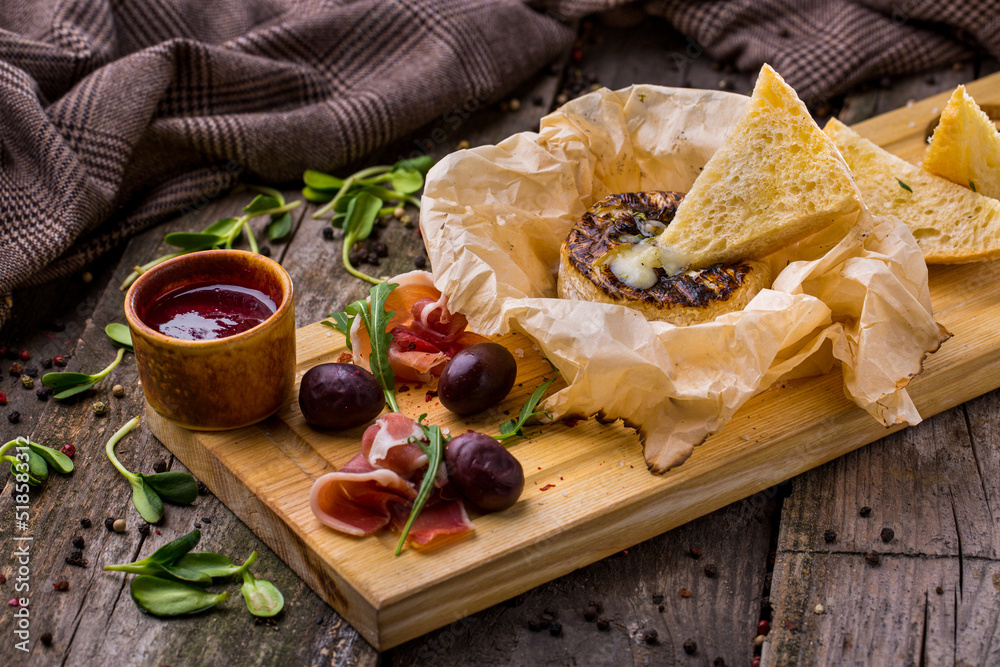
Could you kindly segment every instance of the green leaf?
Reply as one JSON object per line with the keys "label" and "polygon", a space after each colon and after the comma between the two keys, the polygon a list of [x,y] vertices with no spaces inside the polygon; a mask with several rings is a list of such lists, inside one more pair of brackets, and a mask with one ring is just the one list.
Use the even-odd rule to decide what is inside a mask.
{"label": "green leaf", "polygon": [[976,192],[976,186],[974,182],[970,179],[969,181],[969,185],[972,191],[975,192]]}
{"label": "green leaf", "polygon": [[896,178],[896,179],[901,188],[902,188],[907,191],[912,193],[912,190],[910,186],[897,177]]}
{"label": "green leaf", "polygon": [[512,419],[504,422],[499,427],[501,435],[496,437],[496,439],[502,441],[509,437],[519,435],[523,435],[522,428],[530,418],[544,415],[544,412],[536,412],[535,409],[541,400],[549,386],[556,380],[555,376],[538,387],[520,409],[517,420]]}
{"label": "green leaf", "polygon": [[212,607],[228,598],[229,593],[212,594],[196,586],[148,575],[140,575],[132,580],[130,587],[131,597],[141,611],[157,616],[176,616],[196,613]]}
{"label": "green leaf", "polygon": [[139,476],[129,479],[133,492],[133,504],[140,515],[145,521],[151,524],[157,523],[163,517],[163,504],[158,494]]}
{"label": "green leaf", "polygon": [[190,474],[180,471],[170,471],[151,475],[138,474],[161,498],[179,504],[190,504],[198,497],[197,483]]}
{"label": "green leaf", "polygon": [[218,235],[222,240],[233,236],[244,224],[244,218],[229,217],[216,221],[204,229],[203,233]]}
{"label": "green leaf", "polygon": [[67,456],[58,450],[29,441],[28,444],[29,449],[44,459],[47,464],[62,474],[70,474],[74,469],[74,465],[72,460]]}
{"label": "green leaf", "polygon": [[44,374],[41,380],[44,386],[55,389],[73,386],[85,383],[91,383],[95,381],[93,376],[88,374],[72,372],[55,372]]}
{"label": "green leaf", "polygon": [[105,331],[111,340],[117,345],[125,347],[130,350],[134,349],[129,328],[125,325],[118,323],[111,323],[106,326]]}
{"label": "green leaf", "polygon": [[271,221],[268,226],[267,233],[269,240],[273,242],[287,237],[291,231],[292,225],[291,216],[289,212],[285,212],[279,215],[271,217]]}
{"label": "green leaf", "polygon": [[29,447],[26,452],[29,475],[42,482],[44,482],[48,477],[49,472],[47,463],[45,459]]}
{"label": "green leaf", "polygon": [[257,579],[247,570],[243,570],[243,576],[244,582],[241,588],[241,592],[246,602],[248,610],[255,616],[262,617],[272,617],[276,615],[282,610],[284,603],[283,595],[271,582]]}
{"label": "green leaf", "polygon": [[366,192],[362,193],[350,200],[348,207],[344,224],[345,234],[345,244],[367,239],[370,234],[379,211],[382,206],[382,200]]}
{"label": "green leaf", "polygon": [[85,392],[99,381],[92,379],[91,381],[65,390],[55,394],[54,399],[62,400],[81,393]]}
{"label": "green leaf", "polygon": [[422,174],[426,174],[434,163],[434,159],[429,155],[422,155],[417,157],[399,161],[394,165],[394,169],[410,168],[416,170]]}
{"label": "green leaf", "polygon": [[237,565],[224,555],[212,552],[190,552],[175,562],[174,566],[203,573],[213,578],[221,578],[241,573],[257,559],[257,554],[255,550],[242,565]]}
{"label": "green leaf", "polygon": [[326,173],[312,170],[306,170],[303,175],[303,179],[306,185],[313,190],[331,190],[335,192],[345,185],[343,180]]}
{"label": "green leaf", "polygon": [[243,211],[249,213],[257,213],[273,209],[278,208],[282,205],[278,200],[273,197],[262,195],[257,195],[250,203],[243,208]]}
{"label": "green leaf", "polygon": [[395,311],[385,312],[385,302],[388,294],[399,285],[384,282],[371,287],[369,303],[360,301],[350,305],[347,312],[361,317],[363,325],[368,333],[371,347],[369,358],[370,370],[382,387],[389,405],[394,411],[399,412],[394,395],[395,381],[394,372],[388,360],[388,350],[392,340],[392,335],[384,330],[394,315]]}
{"label": "green leaf", "polygon": [[200,250],[212,248],[213,246],[225,243],[227,239],[216,234],[210,233],[176,232],[165,235],[164,240],[168,244],[188,250]]}
{"label": "green leaf", "polygon": [[307,186],[302,189],[302,196],[308,201],[314,203],[325,203],[330,201],[336,196],[336,191],[330,191],[318,190]]}
{"label": "green leaf", "polygon": [[327,316],[335,321],[331,322],[323,320],[323,324],[334,328],[345,336],[347,349],[353,351],[350,336],[350,332],[357,315],[349,315],[343,311],[331,313]]}
{"label": "green leaf", "polygon": [[417,192],[423,186],[424,180],[421,172],[411,167],[398,167],[388,174],[388,178],[394,189],[398,192],[406,194]]}
{"label": "green leaf", "polygon": [[436,425],[429,426],[421,424],[425,435],[430,443],[426,446],[420,443],[416,443],[428,457],[428,468],[424,475],[418,494],[411,507],[410,514],[402,531],[395,550],[396,557],[400,554],[412,526],[432,492],[439,467],[443,458],[444,447],[442,433],[440,427]]}
{"label": "green leaf", "polygon": [[[28,479],[28,484],[32,486],[40,486],[44,480],[36,478],[27,468],[27,464],[23,462],[11,463],[10,466],[11,474],[15,476],[18,475],[27,475]],[[4,457],[6,461],[8,457]]]}
{"label": "green leaf", "polygon": [[147,572],[143,569],[152,566],[159,566],[172,564],[189,552],[200,542],[200,530],[196,529],[183,536],[172,541],[156,550],[146,558],[130,563],[108,565],[102,568],[106,571],[122,571],[140,574]]}

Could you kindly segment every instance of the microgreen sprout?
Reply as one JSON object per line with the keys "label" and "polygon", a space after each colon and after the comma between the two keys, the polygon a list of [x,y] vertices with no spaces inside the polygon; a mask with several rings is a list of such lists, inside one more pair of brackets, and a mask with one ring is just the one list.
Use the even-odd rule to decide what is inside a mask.
{"label": "microgreen sprout", "polygon": [[[16,481],[26,483],[32,486],[39,486],[48,478],[50,467],[62,474],[70,474],[74,468],[72,460],[60,451],[41,445],[23,437],[19,437],[3,445],[0,449],[0,461],[9,463],[11,472]],[[13,456],[6,453],[13,448],[18,452]]]}
{"label": "microgreen sprout", "polygon": [[197,498],[198,492],[197,484],[190,474],[177,471],[171,471],[149,475],[130,472],[119,462],[114,452],[116,444],[139,423],[140,417],[134,417],[109,439],[106,446],[106,455],[113,465],[131,484],[133,492],[133,503],[142,518],[149,523],[157,523],[163,516],[163,499],[179,504],[190,504]]}
{"label": "microgreen sprout", "polygon": [[52,389],[60,391],[53,396],[57,399],[64,399],[82,393],[95,385],[112,371],[122,361],[126,349],[123,347],[118,350],[115,360],[105,369],[94,375],[72,372],[56,372],[44,374],[41,381],[43,385]]}
{"label": "microgreen sprout", "polygon": [[133,271],[120,286],[120,290],[125,290],[144,272],[168,260],[188,253],[211,249],[232,248],[245,231],[251,252],[259,253],[259,247],[252,228],[248,223],[251,219],[266,215],[270,216],[267,232],[269,240],[276,241],[285,237],[291,232],[291,222],[290,211],[302,205],[301,199],[287,204],[282,193],[274,188],[256,185],[244,185],[245,188],[258,193],[254,199],[242,209],[245,215],[221,219],[208,226],[201,232],[176,232],[165,235],[164,242],[181,249],[165,254],[141,266],[136,266]]}
{"label": "microgreen sprout", "polygon": [[410,204],[419,208],[420,200],[415,194],[423,187],[424,177],[433,163],[433,159],[427,155],[400,161],[392,165],[373,166],[359,171],[344,179],[321,172],[308,170],[303,175],[305,186],[302,191],[303,196],[311,202],[324,204],[313,215],[314,220],[330,216],[331,226],[345,231],[342,258],[346,271],[358,278],[377,285],[381,281],[357,270],[350,262],[350,251],[357,242],[367,239],[377,218],[391,214],[396,207],[385,203]]}
{"label": "microgreen sprout", "polygon": [[258,617],[272,617],[276,615],[282,610],[284,603],[284,597],[274,584],[268,581],[256,579],[249,569],[242,569],[243,583],[241,587],[241,593],[245,600],[248,609],[251,614]]}

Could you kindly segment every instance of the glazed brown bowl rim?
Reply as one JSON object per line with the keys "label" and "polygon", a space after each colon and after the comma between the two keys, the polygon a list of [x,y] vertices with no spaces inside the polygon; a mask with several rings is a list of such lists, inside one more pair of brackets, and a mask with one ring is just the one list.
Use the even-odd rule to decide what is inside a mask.
{"label": "glazed brown bowl rim", "polygon": [[[209,348],[215,346],[222,346],[251,338],[280,318],[293,304],[293,284],[289,275],[279,263],[258,253],[235,249],[213,249],[187,253],[158,264],[141,274],[128,289],[125,299],[125,315],[129,325],[134,327],[145,336],[164,344]],[[150,275],[196,256],[200,256],[211,262],[210,256],[220,257],[237,257],[241,255],[253,255],[269,269],[278,276],[283,294],[281,302],[273,313],[260,323],[246,330],[233,335],[213,339],[201,340],[182,339],[166,335],[147,325],[137,314],[134,304],[137,292],[137,286]]]}

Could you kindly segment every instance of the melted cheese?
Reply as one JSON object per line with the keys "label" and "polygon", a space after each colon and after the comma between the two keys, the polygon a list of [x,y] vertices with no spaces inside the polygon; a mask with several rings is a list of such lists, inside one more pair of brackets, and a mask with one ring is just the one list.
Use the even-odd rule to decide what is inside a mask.
{"label": "melted cheese", "polygon": [[681,272],[690,264],[690,260],[685,256],[665,247],[658,247],[650,242],[631,244],[624,244],[617,247],[609,258],[611,271],[621,282],[635,289],[648,289],[655,285],[658,278],[656,268],[662,268],[667,275],[671,276]]}

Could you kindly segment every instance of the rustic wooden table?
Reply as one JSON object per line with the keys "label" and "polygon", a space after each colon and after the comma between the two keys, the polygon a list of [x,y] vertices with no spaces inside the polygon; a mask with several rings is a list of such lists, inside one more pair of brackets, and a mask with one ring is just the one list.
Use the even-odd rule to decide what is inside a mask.
{"label": "rustic wooden table", "polygon": [[[762,653],[763,663],[1000,664],[1000,531],[992,507],[1000,501],[1000,458],[995,415],[1000,414],[1000,393],[992,392],[771,489],[380,655],[315,594],[213,495],[203,495],[190,507],[171,507],[158,531],[142,536],[128,486],[106,461],[102,445],[125,420],[142,413],[142,396],[131,354],[87,399],[70,404],[41,400],[5,372],[0,384],[9,401],[2,413],[20,412],[19,423],[3,422],[4,441],[24,434],[48,445],[76,444],[76,471],[69,477],[56,476],[30,496],[30,654],[15,650],[13,607],[0,615],[0,664],[203,664],[708,664],[746,665]],[[537,74],[501,103],[483,108],[474,100],[383,152],[390,161],[419,147],[439,158],[459,146],[491,143],[536,126],[540,116],[596,83],[615,88],[638,82],[750,92],[753,78],[711,61],[662,22],[652,21],[634,29],[580,25],[582,59],[566,54],[565,62]],[[162,253],[164,232],[201,229],[211,221],[234,214],[247,200],[246,194],[222,196],[137,238],[81,276],[16,294],[15,315],[0,334],[0,343],[31,352],[30,366],[57,355],[71,356],[68,370],[102,369],[114,354],[102,330],[109,321],[124,321],[120,283],[134,266]],[[253,548],[262,554],[254,570],[284,591],[286,607],[273,624],[256,624],[239,599],[201,616],[165,621],[140,614],[128,598],[125,575],[101,572],[104,564],[132,560],[189,531],[197,521],[203,529],[202,548],[244,558]],[[298,210],[292,240],[269,248],[295,280],[297,324],[309,324],[367,293],[367,285],[348,276],[339,263],[340,239],[325,240],[309,206]],[[816,108],[820,122],[833,113],[850,124],[1000,69],[994,60],[976,59],[912,77],[881,81]],[[394,221],[378,231],[390,254],[372,272],[387,276],[419,266],[425,253],[416,228]],[[18,596],[11,478],[0,472],[0,564],[2,600]],[[184,468],[142,427],[120,453],[127,468],[149,472],[160,458],[173,470]],[[86,567],[66,564],[74,536],[83,536]],[[129,527],[121,534],[104,529],[105,517],[124,517]],[[754,641],[762,618],[772,629],[758,649]],[[110,407],[106,416],[95,416],[90,405],[99,399]],[[591,607],[597,605],[602,624],[587,619]],[[112,397],[113,384],[125,386],[124,397]],[[69,581],[68,591],[53,590],[58,579]],[[871,550],[879,554],[880,565],[869,564]]]}

